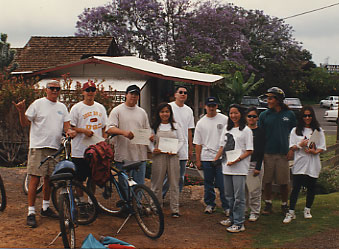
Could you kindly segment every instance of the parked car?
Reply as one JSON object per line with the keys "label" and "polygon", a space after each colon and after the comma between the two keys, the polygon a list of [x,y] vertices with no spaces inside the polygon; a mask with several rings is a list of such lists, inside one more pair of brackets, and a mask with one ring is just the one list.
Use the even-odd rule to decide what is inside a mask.
{"label": "parked car", "polygon": [[335,109],[331,110],[329,110],[325,111],[324,118],[324,119],[329,122],[333,121],[331,122],[336,122],[338,124],[339,121],[338,116],[338,108]]}
{"label": "parked car", "polygon": [[244,96],[241,101],[241,103],[240,105],[245,108],[250,108],[248,107],[255,106],[258,110],[260,114],[263,111],[267,110],[267,107],[265,107],[261,105],[258,97],[252,96]]}
{"label": "parked car", "polygon": [[267,97],[267,96],[263,94],[263,95],[258,96],[258,99],[261,106],[268,108]]}
{"label": "parked car", "polygon": [[299,112],[302,108],[303,107],[301,102],[299,98],[286,98],[285,97],[284,102],[291,110],[293,110],[297,115]]}
{"label": "parked car", "polygon": [[324,107],[332,109],[334,107],[338,107],[339,96],[330,96],[326,97],[323,101],[322,99],[319,104],[320,104],[320,107]]}

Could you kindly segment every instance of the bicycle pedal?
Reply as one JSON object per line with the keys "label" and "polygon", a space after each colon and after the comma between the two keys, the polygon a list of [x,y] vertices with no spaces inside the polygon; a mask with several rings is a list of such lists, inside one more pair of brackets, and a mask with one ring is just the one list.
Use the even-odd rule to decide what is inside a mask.
{"label": "bicycle pedal", "polygon": [[123,207],[126,203],[127,202],[123,200],[119,200],[116,204],[117,207],[119,208]]}

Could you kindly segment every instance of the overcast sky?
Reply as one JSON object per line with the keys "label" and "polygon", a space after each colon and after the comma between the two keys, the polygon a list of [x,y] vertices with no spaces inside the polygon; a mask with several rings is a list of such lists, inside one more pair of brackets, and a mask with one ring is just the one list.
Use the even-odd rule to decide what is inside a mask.
{"label": "overcast sky", "polygon": [[[31,36],[70,36],[74,35],[77,16],[82,13],[84,8],[95,7],[108,3],[110,0],[0,0],[1,11],[0,18],[0,32],[8,34],[8,40],[12,48],[19,47],[23,47],[28,41]],[[328,62],[330,64],[339,64],[339,5],[336,6],[286,20],[286,22],[293,27],[295,39],[303,43],[303,47],[311,52],[313,56],[313,60],[316,64]],[[339,0],[237,0],[224,2],[231,2],[246,9],[258,9],[263,10],[266,14],[282,18],[334,4],[339,3]]]}

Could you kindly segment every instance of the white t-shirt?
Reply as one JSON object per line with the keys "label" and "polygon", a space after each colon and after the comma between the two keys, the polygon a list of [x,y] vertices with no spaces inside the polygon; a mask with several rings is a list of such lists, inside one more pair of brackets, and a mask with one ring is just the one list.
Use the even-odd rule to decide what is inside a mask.
{"label": "white t-shirt", "polygon": [[197,123],[195,130],[193,142],[194,144],[202,146],[201,156],[201,161],[213,161],[220,147],[220,140],[222,133],[225,129],[226,123],[227,125],[228,117],[222,114],[218,113],[213,117],[208,117],[206,115],[200,119]]}
{"label": "white t-shirt", "polygon": [[[143,109],[138,106],[128,107],[124,102],[116,107],[111,111],[109,115],[107,124],[106,129],[107,130],[111,127],[116,127],[122,130],[132,131],[135,129],[150,129],[150,127],[147,114],[144,109]],[[115,152],[114,156],[116,161],[121,162],[124,160],[133,161],[141,161],[147,159],[147,145],[138,145],[132,144],[130,140],[122,135],[119,135],[113,138],[114,144],[114,148]]]}
{"label": "white t-shirt", "polygon": [[250,156],[247,157],[239,162],[236,163],[231,166],[227,166],[226,163],[227,163],[225,150],[227,151],[240,149],[242,154],[247,150],[253,150],[253,136],[252,131],[249,127],[245,126],[240,132],[239,127],[233,128],[229,131],[225,127],[220,140],[220,146],[224,147],[223,157],[222,164],[222,168],[223,174],[232,175],[247,175],[249,170],[250,162]]}
{"label": "white t-shirt", "polygon": [[178,152],[179,160],[187,160],[188,158],[188,129],[192,129],[195,127],[194,123],[194,119],[193,112],[191,108],[184,104],[183,107],[179,107],[175,102],[172,102],[168,104],[170,104],[172,108],[173,112],[173,116],[176,123],[178,123],[181,127],[183,132],[184,138],[184,144]]}
{"label": "white t-shirt", "polygon": [[51,148],[58,149],[60,145],[61,141],[64,124],[64,122],[70,121],[70,117],[67,108],[63,103],[58,102],[53,102],[45,98],[41,98],[34,101],[28,108],[25,113],[29,121],[31,121],[30,132],[30,137],[29,148]]}
{"label": "white t-shirt", "polygon": [[[96,136],[102,137],[102,129],[106,126],[107,120],[107,115],[106,110],[104,106],[96,102],[90,106],[83,103],[83,101],[78,103],[73,106],[70,112],[71,121],[71,125],[78,128],[85,128],[93,131]],[[72,157],[80,158],[84,158],[84,153],[87,147],[87,146],[82,143],[82,141],[86,135],[83,133],[78,133],[77,136],[72,139]]]}
{"label": "white t-shirt", "polygon": [[[315,155],[306,153],[303,148],[294,152],[294,163],[292,169],[292,174],[303,174],[307,175],[311,177],[318,178],[321,170],[320,156],[319,154]],[[304,128],[302,137],[296,134],[296,127],[291,130],[290,136],[289,147],[299,144],[306,136],[308,140],[313,132],[311,128]],[[326,150],[326,145],[324,131],[320,128],[320,138],[318,143],[316,143],[316,148]]]}

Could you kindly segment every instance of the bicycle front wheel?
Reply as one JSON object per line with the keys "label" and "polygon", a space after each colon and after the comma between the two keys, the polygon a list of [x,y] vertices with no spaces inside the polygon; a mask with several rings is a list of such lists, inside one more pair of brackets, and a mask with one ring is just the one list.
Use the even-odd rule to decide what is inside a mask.
{"label": "bicycle front wheel", "polygon": [[[80,225],[86,225],[91,223],[95,221],[97,217],[98,213],[98,208],[97,210],[98,205],[97,201],[93,194],[88,188],[84,187],[82,183],[76,181],[72,181],[72,192],[74,196],[75,207],[77,211],[77,223]],[[66,185],[66,182],[61,181],[54,185],[52,189],[51,199],[56,210],[60,212],[59,209],[60,205],[59,204],[60,200],[61,192]]]}
{"label": "bicycle front wheel", "polygon": [[5,189],[3,181],[0,175],[0,211],[4,211],[5,207],[6,209],[6,204],[7,202]]}
{"label": "bicycle front wheel", "polygon": [[[28,192],[29,185],[30,179],[30,174],[29,176],[26,172],[24,179],[23,180],[23,190],[24,194],[26,194],[27,196]],[[41,192],[43,188],[43,177],[40,177],[40,181],[36,191],[37,194]]]}
{"label": "bicycle front wheel", "polygon": [[73,219],[72,220],[71,209],[70,200],[68,194],[64,193],[66,194],[61,194],[59,201],[59,213],[60,229],[63,242],[64,248],[75,248],[76,246],[75,229],[75,225]]}
{"label": "bicycle front wheel", "polygon": [[153,239],[159,238],[163,234],[164,228],[164,218],[163,214],[162,209],[156,197],[152,191],[146,186],[141,184],[134,186],[132,190],[132,203],[135,214],[136,219],[139,225],[145,234],[147,236]]}

